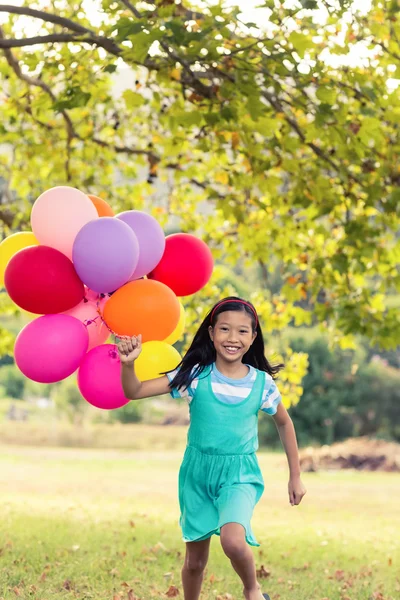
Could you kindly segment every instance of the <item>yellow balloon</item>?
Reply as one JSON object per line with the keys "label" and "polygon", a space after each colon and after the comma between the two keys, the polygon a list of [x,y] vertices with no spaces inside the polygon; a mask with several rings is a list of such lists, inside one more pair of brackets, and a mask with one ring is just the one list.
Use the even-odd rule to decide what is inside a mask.
{"label": "yellow balloon", "polygon": [[181,357],[178,351],[172,346],[162,341],[150,341],[143,344],[141,353],[135,362],[135,373],[140,381],[144,381],[161,377],[163,372],[174,370],[181,361]]}
{"label": "yellow balloon", "polygon": [[180,340],[184,333],[186,318],[186,314],[183,305],[179,300],[180,308],[180,316],[178,324],[175,329],[164,341],[166,343],[171,345],[175,344],[179,340]]}
{"label": "yellow balloon", "polygon": [[9,261],[17,252],[27,247],[32,246],[39,245],[38,241],[32,232],[18,232],[4,239],[0,245],[0,286],[4,286],[4,274]]}

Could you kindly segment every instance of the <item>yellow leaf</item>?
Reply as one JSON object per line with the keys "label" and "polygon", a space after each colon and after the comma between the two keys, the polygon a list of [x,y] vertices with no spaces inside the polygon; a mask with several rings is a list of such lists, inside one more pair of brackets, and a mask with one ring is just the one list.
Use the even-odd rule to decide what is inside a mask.
{"label": "yellow leaf", "polygon": [[174,68],[170,73],[171,78],[179,81],[181,77],[181,73],[180,69],[176,68]]}
{"label": "yellow leaf", "polygon": [[228,173],[225,171],[221,171],[215,174],[215,181],[217,182],[225,185],[228,184],[229,178]]}
{"label": "yellow leaf", "polygon": [[237,148],[240,142],[240,137],[238,132],[233,132],[232,134],[232,138],[231,145],[232,143],[232,148],[235,149]]}

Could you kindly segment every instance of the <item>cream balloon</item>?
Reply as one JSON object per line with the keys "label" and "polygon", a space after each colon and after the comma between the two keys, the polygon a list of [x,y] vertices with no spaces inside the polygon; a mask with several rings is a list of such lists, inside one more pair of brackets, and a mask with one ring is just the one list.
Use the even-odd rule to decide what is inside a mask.
{"label": "cream balloon", "polygon": [[31,246],[38,245],[39,243],[35,236],[32,232],[19,232],[9,236],[2,241],[0,245],[0,287],[4,286],[4,274],[9,261],[18,251]]}
{"label": "cream balloon", "polygon": [[32,207],[31,222],[33,232],[41,244],[53,247],[72,259],[72,249],[75,238],[82,227],[89,222],[99,218],[95,205],[85,194],[77,189],[66,186],[60,186],[49,189],[39,196]]}
{"label": "cream balloon", "polygon": [[140,381],[144,381],[161,377],[163,372],[174,370],[181,361],[181,357],[178,351],[172,346],[162,341],[150,341],[143,344],[141,353],[135,362],[135,373]]}
{"label": "cream balloon", "polygon": [[186,320],[186,314],[183,305],[179,300],[180,308],[180,316],[178,324],[175,329],[164,341],[166,343],[172,345],[176,343],[177,341],[181,339],[184,333]]}

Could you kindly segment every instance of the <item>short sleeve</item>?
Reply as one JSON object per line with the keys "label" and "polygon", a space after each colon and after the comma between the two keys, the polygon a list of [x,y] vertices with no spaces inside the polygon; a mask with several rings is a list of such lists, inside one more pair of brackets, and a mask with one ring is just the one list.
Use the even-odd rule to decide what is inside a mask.
{"label": "short sleeve", "polygon": [[[195,390],[197,385],[197,381],[198,380],[194,379],[188,388],[172,388],[170,393],[173,399],[183,398],[187,399],[188,403],[190,403],[194,395]],[[176,369],[166,374],[171,383],[174,378],[180,369]],[[192,370],[192,374],[197,367],[197,364]]]}
{"label": "short sleeve", "polygon": [[276,385],[275,381],[271,377],[266,374],[265,385],[261,403],[260,410],[270,415],[276,414],[279,403],[282,401],[281,395]]}

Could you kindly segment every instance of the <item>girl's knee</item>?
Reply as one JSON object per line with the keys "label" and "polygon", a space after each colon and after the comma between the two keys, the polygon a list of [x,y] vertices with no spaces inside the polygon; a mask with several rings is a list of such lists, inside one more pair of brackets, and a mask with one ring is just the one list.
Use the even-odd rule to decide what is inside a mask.
{"label": "girl's knee", "polygon": [[186,549],[186,553],[183,568],[192,574],[201,574],[204,570],[206,566],[208,561],[210,542],[212,540],[208,539],[200,542],[196,542],[188,543]]}
{"label": "girl's knee", "polygon": [[201,574],[204,570],[207,564],[207,556],[198,556],[190,554],[186,556],[184,564],[184,569],[192,574]]}
{"label": "girl's knee", "polygon": [[233,560],[240,560],[245,556],[247,549],[245,540],[241,537],[234,535],[228,534],[222,535],[221,531],[221,543],[223,550],[227,557]]}

